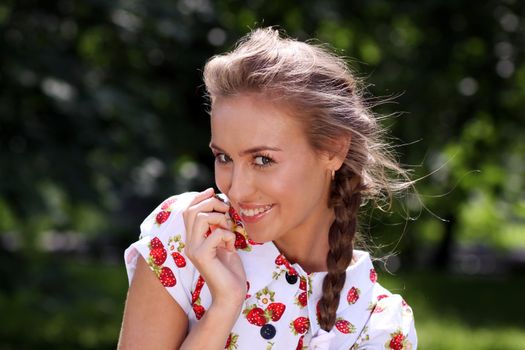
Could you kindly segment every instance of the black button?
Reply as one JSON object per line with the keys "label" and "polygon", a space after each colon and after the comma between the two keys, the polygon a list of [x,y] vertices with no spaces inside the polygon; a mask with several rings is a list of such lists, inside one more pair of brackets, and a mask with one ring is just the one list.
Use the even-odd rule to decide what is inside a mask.
{"label": "black button", "polygon": [[263,338],[268,340],[274,338],[274,337],[276,334],[276,328],[271,324],[265,324],[265,325],[261,327],[260,333]]}
{"label": "black button", "polygon": [[296,275],[290,275],[287,271],[286,273],[286,279],[289,284],[295,284],[297,282],[298,278],[298,276]]}

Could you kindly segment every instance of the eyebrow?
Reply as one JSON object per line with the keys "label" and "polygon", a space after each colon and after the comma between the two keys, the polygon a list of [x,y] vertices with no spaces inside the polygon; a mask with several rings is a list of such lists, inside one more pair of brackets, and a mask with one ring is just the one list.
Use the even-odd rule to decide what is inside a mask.
{"label": "eyebrow", "polygon": [[[275,151],[282,151],[282,149],[276,147],[264,146],[256,146],[240,152],[239,151],[239,155],[242,156],[248,154],[258,153],[259,152],[268,150]],[[216,145],[210,142],[209,146],[210,148],[215,149],[221,152],[226,153],[225,151]]]}

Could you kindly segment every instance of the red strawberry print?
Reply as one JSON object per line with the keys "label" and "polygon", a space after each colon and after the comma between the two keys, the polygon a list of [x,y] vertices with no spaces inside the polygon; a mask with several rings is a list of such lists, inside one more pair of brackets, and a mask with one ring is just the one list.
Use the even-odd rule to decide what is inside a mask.
{"label": "red strawberry print", "polygon": [[336,321],[335,325],[338,330],[342,333],[345,334],[354,333],[355,331],[356,330],[354,325],[348,321],[341,318],[338,318]]}
{"label": "red strawberry print", "polygon": [[157,224],[160,225],[164,223],[169,217],[171,213],[171,211],[167,211],[163,210],[164,211],[161,211],[157,214],[156,219],[155,218]]}
{"label": "red strawberry print", "polygon": [[370,279],[372,283],[376,283],[377,279],[377,274],[375,270],[375,269],[371,268],[373,269],[370,269]]}
{"label": "red strawberry print", "polygon": [[381,306],[377,304],[373,307],[372,313],[375,314],[380,313],[384,311],[384,307]]}
{"label": "red strawberry print", "polygon": [[192,294],[192,304],[196,302],[200,295],[201,290],[205,283],[205,282],[204,278],[200,275],[199,276],[196,285],[195,289]]}
{"label": "red strawberry print", "polygon": [[377,295],[377,299],[378,301],[388,297],[388,295],[386,294],[382,294],[378,296]]}
{"label": "red strawberry print", "polygon": [[161,272],[160,270],[159,278],[163,286],[168,287],[172,287],[176,285],[176,279],[172,271],[169,267],[162,267]]}
{"label": "red strawberry print", "polygon": [[304,335],[302,335],[299,339],[296,349],[297,350],[302,350],[303,348],[303,343]]}
{"label": "red strawberry print", "polygon": [[300,283],[299,288],[304,291],[308,290],[307,289],[307,287],[306,278],[305,278],[301,276],[300,279]]}
{"label": "red strawberry print", "polygon": [[[279,254],[276,258],[274,263],[278,266],[283,266],[283,264],[287,271],[289,276],[298,276],[298,275],[297,271],[293,268],[287,259],[281,254]],[[283,269],[279,271],[281,272],[274,272],[274,279],[277,279],[285,270]]]}
{"label": "red strawberry print", "polygon": [[276,322],[277,321],[281,318],[286,308],[286,306],[282,303],[276,302],[272,302],[274,303],[270,303],[266,309],[266,310],[270,312],[270,316],[272,320],[272,321]]}
{"label": "red strawberry print", "polygon": [[388,344],[388,349],[399,350],[403,350],[405,347],[405,338],[401,331],[397,331],[399,332],[392,333],[390,342],[386,344]]}
{"label": "red strawberry print", "polygon": [[290,327],[293,333],[297,335],[298,334],[304,334],[308,331],[309,327],[309,319],[301,316],[301,317],[296,318],[295,320],[290,323]]}
{"label": "red strawberry print", "polygon": [[291,266],[289,264],[288,269],[288,274],[291,275],[298,275],[297,271]]}
{"label": "red strawberry print", "polygon": [[177,267],[182,268],[186,266],[186,261],[184,257],[178,252],[174,252],[171,254],[174,260]]}
{"label": "red strawberry print", "polygon": [[241,234],[237,232],[235,232],[236,239],[235,240],[235,248],[238,249],[244,249],[248,248],[248,245],[245,237]]}
{"label": "red strawberry print", "polygon": [[320,314],[320,301],[319,299],[316,305],[316,311],[317,321],[319,324]]}
{"label": "red strawberry print", "polygon": [[164,201],[161,206],[161,210],[165,211],[170,210],[170,206],[177,200],[175,196]]}
{"label": "red strawberry print", "polygon": [[164,248],[164,246],[162,242],[158,237],[154,237],[150,242],[149,244],[151,249]]}
{"label": "red strawberry print", "polygon": [[196,285],[196,288],[200,289],[199,290],[204,286],[205,282],[204,277],[203,279],[202,275],[199,275]]}
{"label": "red strawberry print", "polygon": [[256,242],[249,238],[248,239],[248,243],[251,245],[262,245],[263,243]]}
{"label": "red strawberry print", "polygon": [[249,281],[246,281],[246,287],[247,285],[245,300],[251,297],[251,294],[248,293],[250,288],[250,284]]}
{"label": "red strawberry print", "polygon": [[231,344],[232,337],[232,333],[230,333],[229,337],[228,337],[225,345],[225,349],[229,349],[229,348]]}
{"label": "red strawberry print", "polygon": [[282,265],[284,265],[288,263],[285,257],[281,254],[277,256],[275,260],[275,264],[279,266]]}
{"label": "red strawberry print", "polygon": [[349,304],[355,304],[359,298],[360,293],[360,289],[355,287],[352,287],[348,292],[347,296],[347,300]]}
{"label": "red strawberry print", "polygon": [[226,342],[225,349],[228,350],[237,349],[238,345],[237,346],[237,342],[239,335],[238,335],[234,333],[230,333],[230,334]]}
{"label": "red strawberry print", "polygon": [[229,210],[229,214],[232,219],[237,223],[239,223],[241,222],[241,218],[240,217],[233,207],[230,206]]}
{"label": "red strawberry print", "polygon": [[193,304],[193,310],[196,316],[197,320],[200,320],[203,316],[206,310],[205,309],[202,305],[198,304]]}
{"label": "red strawberry print", "polygon": [[296,304],[300,306],[301,308],[306,306],[307,304],[307,292],[301,292],[298,296],[296,302]]}
{"label": "red strawberry print", "polygon": [[248,322],[254,325],[261,326],[265,325],[267,323],[267,319],[266,319],[264,310],[258,307],[254,307],[249,310],[250,311],[244,310],[248,312],[246,312],[246,318]]}
{"label": "red strawberry print", "polygon": [[151,249],[149,253],[151,260],[155,265],[160,266],[164,263],[167,257],[167,253],[166,249],[162,248],[153,248],[155,249]]}

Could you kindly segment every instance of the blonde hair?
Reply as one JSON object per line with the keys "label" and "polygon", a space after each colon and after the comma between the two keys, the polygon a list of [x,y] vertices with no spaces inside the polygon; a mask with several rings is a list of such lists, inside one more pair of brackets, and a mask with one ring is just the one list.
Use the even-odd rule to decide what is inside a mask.
{"label": "blonde hair", "polygon": [[336,173],[332,183],[328,206],[334,208],[335,220],[329,229],[329,251],[327,257],[328,272],[323,282],[323,295],[319,303],[319,324],[328,332],[334,325],[341,291],[346,280],[346,270],[352,260],[357,230],[358,212],[364,200],[372,199],[373,205],[380,207],[390,204],[393,194],[411,185],[405,170],[401,168],[384,142],[384,131],[371,111],[366,105],[359,82],[352,73],[344,60],[331,52],[323,46],[302,42],[286,37],[273,28],[262,28],[254,30],[240,40],[233,51],[212,57],[204,67],[204,80],[213,107],[214,99],[249,92],[261,93],[289,108],[301,123],[312,149],[318,152],[338,153],[342,140],[350,144],[342,167]]}

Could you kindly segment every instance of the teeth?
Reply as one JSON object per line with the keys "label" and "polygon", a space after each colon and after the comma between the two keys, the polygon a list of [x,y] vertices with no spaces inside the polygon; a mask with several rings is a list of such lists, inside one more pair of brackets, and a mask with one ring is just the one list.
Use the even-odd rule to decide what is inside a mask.
{"label": "teeth", "polygon": [[260,214],[267,211],[271,208],[271,205],[267,205],[267,206],[255,209],[241,209],[240,211],[242,215],[250,217],[253,216]]}

